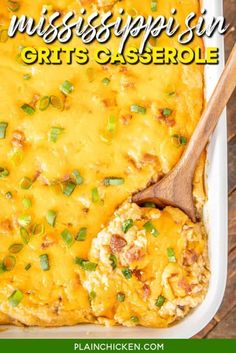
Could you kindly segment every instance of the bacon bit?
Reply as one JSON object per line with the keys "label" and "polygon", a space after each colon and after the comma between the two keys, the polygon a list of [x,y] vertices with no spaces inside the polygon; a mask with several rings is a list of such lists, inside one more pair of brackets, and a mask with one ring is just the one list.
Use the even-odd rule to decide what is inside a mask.
{"label": "bacon bit", "polygon": [[159,111],[160,115],[156,118],[159,120],[165,123],[168,127],[172,127],[174,126],[176,122],[175,123],[175,119],[174,119],[170,116],[166,116],[164,115],[164,111],[163,109],[159,109]]}
{"label": "bacon bit", "polygon": [[13,130],[13,135],[12,135],[13,137],[11,141],[11,142],[13,146],[13,147],[22,148],[24,144],[25,140],[25,136],[23,132],[19,130],[15,130],[14,132]]}
{"label": "bacon bit", "polygon": [[145,299],[149,297],[151,293],[151,291],[150,286],[145,283],[143,286],[144,296]]}
{"label": "bacon bit", "polygon": [[40,171],[36,171],[36,172],[32,180],[34,182],[39,178],[42,172]]}
{"label": "bacon bit", "polygon": [[136,261],[140,259],[141,257],[141,249],[134,246],[130,246],[132,247],[126,252],[125,256],[128,262],[131,263],[134,261]]}
{"label": "bacon bit", "polygon": [[135,88],[135,83],[133,82],[127,81],[129,82],[125,82],[121,85],[125,88]]}
{"label": "bacon bit", "polygon": [[31,102],[30,103],[31,106],[35,108],[38,101],[39,101],[40,97],[41,96],[37,94],[36,93],[33,97]]}
{"label": "bacon bit", "polygon": [[178,308],[183,311],[185,310],[185,307],[181,305],[177,305]]}
{"label": "bacon bit", "polygon": [[184,258],[183,263],[185,266],[189,266],[196,262],[198,258],[198,256],[196,252],[194,251],[196,250],[190,249],[192,250],[187,250],[184,255]]}
{"label": "bacon bit", "polygon": [[103,103],[105,107],[111,107],[116,106],[116,100],[115,98],[109,99],[111,98],[106,98],[108,99],[103,99],[102,102]]}
{"label": "bacon bit", "polygon": [[185,290],[186,293],[190,293],[192,290],[192,286],[187,282],[186,278],[183,277],[178,283],[178,286],[184,290]]}
{"label": "bacon bit", "polygon": [[119,70],[119,72],[124,73],[128,72],[128,71],[127,67],[123,66],[121,66]]}
{"label": "bacon bit", "polygon": [[123,125],[128,125],[129,123],[132,119],[132,115],[130,114],[125,114],[127,115],[122,115],[121,117],[121,121]]}
{"label": "bacon bit", "polygon": [[142,279],[142,271],[138,269],[134,269],[132,272],[137,279],[141,281]]}
{"label": "bacon bit", "polygon": [[43,242],[41,244],[41,246],[40,246],[42,250],[43,250],[55,244],[55,240],[53,239],[53,235],[46,235],[45,237],[44,235]]}
{"label": "bacon bit", "polygon": [[9,232],[13,229],[11,221],[8,219],[4,219],[6,220],[1,221],[0,226],[0,231],[4,233],[8,233]]}
{"label": "bacon bit", "polygon": [[143,157],[143,161],[146,163],[150,164],[155,163],[159,161],[157,156],[153,155],[154,154],[145,153]]}
{"label": "bacon bit", "polygon": [[63,182],[69,181],[71,179],[71,175],[69,174],[65,174],[61,179],[60,181]]}
{"label": "bacon bit", "polygon": [[125,247],[127,243],[127,242],[124,238],[117,234],[113,234],[110,241],[110,246],[112,253],[121,252],[124,246]]}

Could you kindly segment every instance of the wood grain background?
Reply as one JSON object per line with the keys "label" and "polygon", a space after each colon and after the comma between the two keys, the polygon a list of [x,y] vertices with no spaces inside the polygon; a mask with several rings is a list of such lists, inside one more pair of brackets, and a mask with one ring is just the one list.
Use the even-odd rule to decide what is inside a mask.
{"label": "wood grain background", "polygon": [[[226,290],[223,302],[218,312],[212,320],[200,333],[195,336],[195,338],[236,338],[236,89],[227,107],[228,129],[228,145],[229,186],[229,250],[228,273],[228,277]],[[231,27],[225,37],[226,58],[227,58],[236,40],[236,0],[224,0],[224,15]]]}

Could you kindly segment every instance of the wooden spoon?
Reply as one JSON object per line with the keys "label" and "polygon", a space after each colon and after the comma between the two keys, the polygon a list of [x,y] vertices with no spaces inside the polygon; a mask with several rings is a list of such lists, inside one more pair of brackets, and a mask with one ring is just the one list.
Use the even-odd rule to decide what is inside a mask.
{"label": "wooden spoon", "polygon": [[201,155],[207,144],[209,139],[213,132],[216,126],[220,116],[235,88],[236,84],[236,42],[224,70],[211,98],[208,103],[198,124],[181,158],[172,171],[157,183],[133,195],[132,201],[138,204],[141,204],[145,202],[154,202],[158,207],[163,208],[168,205],[179,208],[188,215],[193,222],[196,222],[196,217],[192,191],[193,185],[193,180],[195,169]]}

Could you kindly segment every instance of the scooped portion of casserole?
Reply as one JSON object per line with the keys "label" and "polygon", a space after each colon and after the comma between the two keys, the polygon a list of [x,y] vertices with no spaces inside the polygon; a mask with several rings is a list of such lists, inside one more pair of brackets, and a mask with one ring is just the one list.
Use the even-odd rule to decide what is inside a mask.
{"label": "scooped portion of casserole", "polygon": [[[71,1],[59,0],[33,2],[29,0],[14,1],[2,0],[0,12],[0,255],[0,322],[33,326],[59,326],[83,323],[97,323],[165,327],[182,317],[203,300],[208,284],[207,238],[202,223],[193,224],[181,211],[169,207],[161,211],[148,204],[143,209],[130,202],[131,195],[169,172],[178,161],[201,115],[203,104],[203,68],[197,65],[99,65],[91,57],[87,65],[80,65],[73,61],[71,65],[23,64],[20,51],[25,47],[39,48],[45,45],[41,38],[18,33],[14,38],[7,38],[7,27],[13,14],[39,17],[43,6],[47,6],[48,14],[59,11],[62,17],[72,8],[79,17],[83,5],[89,12],[110,10],[118,14],[121,7],[134,16],[138,14],[169,15],[172,7],[178,8],[176,19],[181,24],[189,12],[199,12],[198,0],[143,1],[135,0],[112,1],[92,0]],[[203,179],[204,161],[203,156],[195,175],[193,192],[200,218],[205,198]],[[175,37],[169,38],[163,35],[156,41],[148,44],[169,47],[179,45]],[[80,40],[75,37],[67,44],[52,43],[49,48],[80,46]],[[117,51],[119,39],[112,37],[106,46]],[[202,47],[202,40],[196,39],[191,43],[191,47]],[[91,53],[97,48],[97,43],[88,46]],[[138,38],[130,43],[135,46],[139,42]]]}

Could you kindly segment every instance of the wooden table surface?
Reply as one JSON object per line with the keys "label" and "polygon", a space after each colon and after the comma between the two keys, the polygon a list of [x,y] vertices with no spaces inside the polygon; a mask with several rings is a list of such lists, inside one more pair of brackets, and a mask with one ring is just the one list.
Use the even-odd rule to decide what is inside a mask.
{"label": "wooden table surface", "polygon": [[[236,338],[236,89],[227,107],[228,129],[228,137],[229,179],[229,247],[228,252],[229,256],[228,261],[228,277],[226,290],[223,302],[218,312],[212,320],[200,333],[195,336],[195,338]],[[224,15],[231,27],[225,37],[226,58],[227,58],[236,40],[236,0],[224,0]]]}

